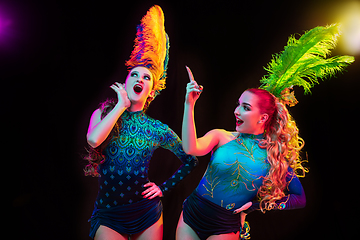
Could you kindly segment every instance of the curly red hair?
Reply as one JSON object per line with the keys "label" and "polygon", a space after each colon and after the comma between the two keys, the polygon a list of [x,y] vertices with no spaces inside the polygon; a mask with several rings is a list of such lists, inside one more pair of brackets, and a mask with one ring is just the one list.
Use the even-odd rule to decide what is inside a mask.
{"label": "curly red hair", "polygon": [[261,113],[266,113],[270,116],[265,124],[265,130],[264,139],[259,142],[259,147],[267,149],[267,159],[271,167],[268,174],[263,178],[263,183],[258,192],[258,196],[260,199],[260,207],[262,212],[273,209],[276,205],[276,201],[285,196],[284,192],[287,186],[286,177],[290,174],[288,170],[289,167],[293,169],[297,177],[304,177],[308,170],[302,165],[302,161],[300,157],[300,152],[304,145],[304,140],[299,137],[299,131],[295,122],[284,105],[280,102],[272,94],[265,90],[256,88],[246,90],[258,96],[259,100],[258,105]]}

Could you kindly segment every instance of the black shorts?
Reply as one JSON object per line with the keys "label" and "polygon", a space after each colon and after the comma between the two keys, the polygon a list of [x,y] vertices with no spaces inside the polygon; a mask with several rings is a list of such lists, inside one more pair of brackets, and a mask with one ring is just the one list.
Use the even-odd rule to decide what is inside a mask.
{"label": "black shorts", "polygon": [[228,210],[204,198],[198,194],[196,190],[184,201],[183,208],[183,216],[184,222],[192,228],[197,234],[201,240],[206,239],[212,235],[216,235],[230,233],[235,233],[239,232],[241,224],[240,223],[240,218],[239,214],[234,214],[232,210]]}
{"label": "black shorts", "polygon": [[131,204],[121,205],[116,207],[112,207],[107,209],[99,209],[95,208],[92,215],[91,219],[88,221],[91,221],[91,227],[89,236],[93,239],[98,228],[102,225],[110,228],[121,234],[134,234],[142,232],[155,223],[160,219],[163,207],[159,197],[157,197],[151,200],[145,199]]}

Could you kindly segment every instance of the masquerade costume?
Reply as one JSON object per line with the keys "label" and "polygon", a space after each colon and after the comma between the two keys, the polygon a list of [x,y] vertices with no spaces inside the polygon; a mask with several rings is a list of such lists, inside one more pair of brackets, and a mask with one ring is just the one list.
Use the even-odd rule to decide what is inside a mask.
{"label": "masquerade costume", "polygon": [[[158,221],[162,212],[162,206],[159,196],[152,199],[143,198],[142,193],[145,189],[143,185],[149,182],[148,175],[149,164],[154,151],[160,147],[170,150],[182,161],[182,165],[169,179],[159,186],[163,194],[170,190],[192,170],[197,164],[197,159],[187,154],[183,151],[180,138],[166,125],[146,115],[144,111],[130,112],[126,110],[120,117],[114,127],[115,133],[102,151],[105,160],[98,166],[99,180],[99,190],[91,220],[90,237],[94,238],[96,232],[100,225],[106,226],[122,234],[135,234],[143,231]],[[132,68],[136,66],[146,66],[154,76],[154,89],[158,92],[165,88],[166,69],[169,43],[168,38],[164,30],[164,17],[160,6],[155,6],[150,9],[137,28],[137,37],[135,41],[135,47],[130,58],[126,65]]]}
{"label": "masquerade costume", "polygon": [[[238,232],[240,228],[240,218],[238,214],[233,214],[233,211],[251,200],[255,197],[264,177],[268,172],[270,167],[266,159],[267,154],[265,149],[261,149],[258,145],[259,139],[263,138],[263,134],[258,135],[246,134],[240,134],[240,136],[215,150],[211,157],[208,167],[204,176],[190,197],[184,202],[183,211],[184,222],[190,226],[198,235],[202,239],[207,239],[209,236],[234,232]],[[291,194],[280,200],[281,209],[292,209],[304,206],[305,202],[305,196],[304,191],[297,177],[293,174],[289,174],[289,191]]]}
{"label": "masquerade costume", "polygon": [[[263,135],[240,134],[238,138],[227,143],[216,149],[212,154],[211,159],[205,174],[195,191],[185,201],[183,207],[183,221],[196,232],[200,239],[206,239],[210,236],[240,231],[240,239],[249,239],[249,226],[247,222],[242,230],[240,226],[240,218],[237,214],[233,214],[233,210],[239,208],[256,196],[263,179],[269,173],[270,165],[267,160],[267,150],[259,147],[258,143]],[[317,27],[307,32],[297,40],[295,37],[290,37],[284,51],[274,56],[266,69],[270,73],[261,80],[262,88],[274,95],[279,101],[292,107],[298,102],[290,90],[294,86],[303,86],[306,93],[310,92],[310,88],[317,82],[317,78],[324,78],[332,75],[354,61],[353,56],[339,56],[327,58],[330,52],[335,46],[339,30],[339,25],[332,25],[327,27]],[[285,210],[300,208],[305,206],[306,200],[303,188],[298,178],[290,166],[286,177],[287,187],[284,191],[285,196],[276,202],[274,209]],[[260,209],[260,202],[255,202],[245,213]]]}
{"label": "masquerade costume", "polygon": [[131,112],[125,111],[121,117],[121,125],[119,129],[119,136],[114,136],[103,152],[105,159],[104,163],[100,164],[98,170],[100,174],[99,181],[99,191],[95,204],[95,208],[91,220],[91,231],[90,236],[94,237],[97,229],[101,225],[109,227],[120,233],[134,234],[142,231],[154,224],[161,217],[162,206],[159,197],[151,200],[144,199],[141,194],[145,189],[143,185],[149,181],[148,176],[148,171],[150,160],[154,151],[160,147],[167,149],[173,152],[183,163],[171,178],[159,186],[163,193],[167,192],[171,189],[190,172],[197,163],[196,157],[186,155],[182,149],[181,141],[177,135],[166,125],[146,115],[143,111],[135,112]]}

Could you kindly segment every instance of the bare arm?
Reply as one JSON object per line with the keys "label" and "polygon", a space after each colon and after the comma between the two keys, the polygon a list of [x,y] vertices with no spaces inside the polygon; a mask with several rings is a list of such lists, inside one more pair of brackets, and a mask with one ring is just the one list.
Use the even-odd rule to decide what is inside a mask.
{"label": "bare arm", "polygon": [[95,148],[101,145],[107,138],[118,119],[125,110],[130,106],[130,102],[127,96],[127,94],[123,86],[123,85],[116,83],[110,87],[118,94],[118,102],[112,110],[101,120],[101,110],[99,109],[95,110],[91,117],[91,118],[87,134],[87,142],[91,147]]}
{"label": "bare arm", "polygon": [[219,130],[213,130],[209,132],[201,138],[197,138],[195,123],[194,118],[194,106],[196,101],[199,97],[202,91],[202,87],[198,85],[194,79],[192,74],[189,68],[187,68],[190,79],[190,82],[187,84],[184,111],[182,129],[182,143],[184,151],[188,154],[197,156],[201,156],[205,155],[211,151],[219,142]]}

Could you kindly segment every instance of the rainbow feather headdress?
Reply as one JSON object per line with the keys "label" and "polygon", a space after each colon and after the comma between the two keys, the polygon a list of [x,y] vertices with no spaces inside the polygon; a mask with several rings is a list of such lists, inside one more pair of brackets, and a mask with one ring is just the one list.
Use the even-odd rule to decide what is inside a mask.
{"label": "rainbow feather headdress", "polygon": [[146,15],[142,18],[141,23],[137,27],[136,38],[134,42],[134,47],[129,60],[125,64],[129,70],[137,66],[143,66],[149,69],[153,74],[155,97],[159,94],[161,90],[165,89],[166,72],[169,58],[168,54],[169,50],[169,38],[165,31],[164,22],[164,15],[160,6],[156,5],[149,9]]}
{"label": "rainbow feather headdress", "polygon": [[318,78],[323,79],[334,76],[336,72],[342,71],[345,67],[354,62],[354,56],[336,56],[329,58],[328,57],[336,45],[338,36],[340,35],[340,25],[335,24],[325,27],[316,27],[306,32],[297,40],[294,36],[290,36],[287,43],[283,51],[272,56],[272,59],[265,69],[268,73],[259,81],[263,84],[259,87],[270,92],[282,102],[290,106],[294,106],[297,102],[293,91],[291,91],[293,86],[300,86],[304,88],[304,94],[311,93],[310,88],[319,83]]}

